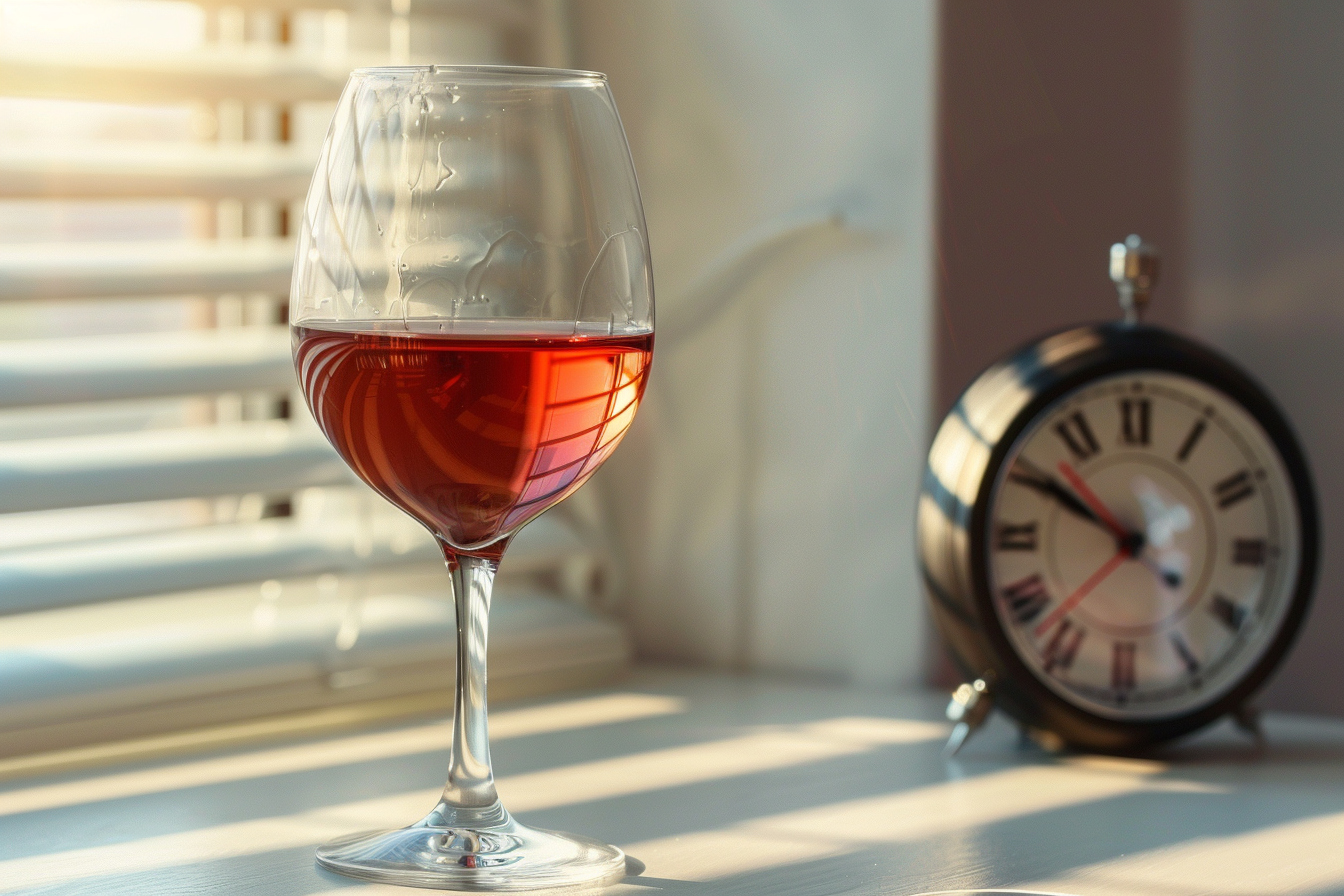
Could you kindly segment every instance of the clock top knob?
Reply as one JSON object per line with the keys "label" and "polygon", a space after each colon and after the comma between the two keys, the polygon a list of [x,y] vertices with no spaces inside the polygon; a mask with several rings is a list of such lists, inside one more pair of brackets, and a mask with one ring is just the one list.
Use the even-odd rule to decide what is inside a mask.
{"label": "clock top knob", "polygon": [[1110,250],[1109,275],[1116,285],[1126,324],[1135,324],[1140,321],[1148,304],[1150,293],[1157,281],[1160,267],[1160,257],[1156,247],[1143,241],[1137,234],[1131,234],[1122,242],[1113,244]]}

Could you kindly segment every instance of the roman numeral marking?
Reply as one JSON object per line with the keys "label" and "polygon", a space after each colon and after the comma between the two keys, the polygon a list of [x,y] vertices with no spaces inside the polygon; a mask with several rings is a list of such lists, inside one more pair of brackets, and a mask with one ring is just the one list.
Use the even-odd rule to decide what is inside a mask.
{"label": "roman numeral marking", "polygon": [[1045,673],[1052,674],[1057,669],[1061,672],[1067,671],[1071,666],[1078,652],[1080,645],[1087,633],[1086,629],[1074,625],[1067,619],[1063,619],[1042,652],[1042,657]]}
{"label": "roman numeral marking", "polygon": [[1200,419],[1195,422],[1176,455],[1178,461],[1185,462],[1188,458],[1196,445],[1207,428],[1206,420]]}
{"label": "roman numeral marking", "polygon": [[1032,575],[1004,587],[1002,591],[1002,596],[1018,625],[1027,625],[1037,617],[1050,602],[1050,597],[1039,575]]}
{"label": "roman numeral marking", "polygon": [[1019,524],[1009,523],[1001,523],[996,526],[995,543],[998,550],[1036,551],[1038,546],[1037,531],[1037,525],[1035,521]]}
{"label": "roman numeral marking", "polygon": [[1065,421],[1055,426],[1055,431],[1064,442],[1077,461],[1082,462],[1098,453],[1101,449],[1081,411],[1078,411],[1069,416]]}
{"label": "roman numeral marking", "polygon": [[1215,499],[1220,509],[1227,509],[1254,493],[1254,486],[1249,471],[1242,470],[1218,482],[1214,487]]}
{"label": "roman numeral marking", "polygon": [[1151,400],[1146,398],[1136,399],[1120,399],[1121,425],[1121,442],[1126,445],[1147,446],[1150,442]]}
{"label": "roman numeral marking", "polygon": [[1200,663],[1187,643],[1179,633],[1172,633],[1170,637],[1173,648],[1191,676],[1196,675],[1200,669]]}
{"label": "roman numeral marking", "polygon": [[1233,557],[1232,562],[1237,565],[1261,566],[1265,564],[1268,551],[1266,539],[1234,539],[1233,546]]}
{"label": "roman numeral marking", "polygon": [[1136,645],[1133,641],[1118,641],[1113,643],[1111,678],[1112,689],[1121,694],[1132,690],[1136,685],[1135,666],[1135,659]]}
{"label": "roman numeral marking", "polygon": [[1210,604],[1210,612],[1228,628],[1235,632],[1240,630],[1245,623],[1247,615],[1245,609],[1238,605],[1229,598],[1217,593]]}

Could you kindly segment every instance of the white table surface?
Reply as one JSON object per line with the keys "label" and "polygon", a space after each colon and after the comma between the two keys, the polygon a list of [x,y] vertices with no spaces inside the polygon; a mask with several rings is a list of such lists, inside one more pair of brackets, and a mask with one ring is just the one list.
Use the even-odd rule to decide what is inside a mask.
{"label": "white table surface", "polygon": [[[1344,722],[1271,716],[1264,750],[1224,724],[1151,760],[1051,756],[1018,746],[1015,729],[998,718],[951,762],[942,759],[942,694],[892,695],[653,669],[602,691],[499,707],[492,718],[499,789],[514,814],[538,826],[578,831],[622,845],[631,856],[634,873],[611,894],[903,894],[970,886],[1035,888],[1081,894],[1344,894]],[[391,894],[411,891],[350,881],[314,868],[313,844],[346,831],[407,823],[431,807],[445,771],[445,723],[423,721],[356,733],[0,784],[0,894]]]}

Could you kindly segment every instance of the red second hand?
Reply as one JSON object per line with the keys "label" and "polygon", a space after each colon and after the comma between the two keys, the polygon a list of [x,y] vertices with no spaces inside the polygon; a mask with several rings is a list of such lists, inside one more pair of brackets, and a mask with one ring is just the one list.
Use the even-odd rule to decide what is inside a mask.
{"label": "red second hand", "polygon": [[1046,617],[1034,630],[1034,635],[1039,638],[1059,621],[1064,616],[1073,610],[1080,602],[1131,555],[1128,547],[1123,547]]}
{"label": "red second hand", "polygon": [[1106,527],[1111,530],[1112,534],[1123,543],[1131,536],[1120,524],[1111,512],[1067,461],[1060,461],[1058,469],[1081,499],[1097,516]]}

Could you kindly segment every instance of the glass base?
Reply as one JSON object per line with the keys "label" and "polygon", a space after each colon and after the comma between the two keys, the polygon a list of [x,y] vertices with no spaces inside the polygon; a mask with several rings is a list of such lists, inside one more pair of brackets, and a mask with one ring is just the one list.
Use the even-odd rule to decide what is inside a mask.
{"label": "glass base", "polygon": [[366,832],[342,837],[317,849],[317,863],[328,870],[358,879],[400,885],[466,891],[514,891],[603,885],[621,879],[626,873],[625,855],[620,849],[585,837],[530,828],[517,822],[501,809],[502,819],[476,825],[444,825],[445,813],[437,810],[417,825],[395,830]]}

